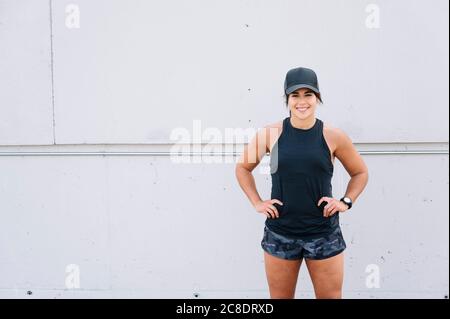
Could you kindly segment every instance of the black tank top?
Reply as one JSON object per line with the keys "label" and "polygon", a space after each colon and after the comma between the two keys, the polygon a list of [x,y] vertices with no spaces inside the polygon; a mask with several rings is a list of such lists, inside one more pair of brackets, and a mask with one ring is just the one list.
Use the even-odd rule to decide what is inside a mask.
{"label": "black tank top", "polygon": [[331,154],[323,135],[323,122],[317,118],[313,127],[309,129],[301,129],[293,127],[288,116],[283,120],[283,127],[282,132],[272,149],[270,156],[270,169],[272,182],[271,199],[279,199],[284,205],[275,204],[280,217],[273,219],[267,218],[265,224],[270,230],[289,237],[305,239],[324,236],[330,233],[339,226],[339,212],[330,217],[323,217],[323,210],[316,205],[322,196],[333,197],[331,181],[334,167],[331,161]]}

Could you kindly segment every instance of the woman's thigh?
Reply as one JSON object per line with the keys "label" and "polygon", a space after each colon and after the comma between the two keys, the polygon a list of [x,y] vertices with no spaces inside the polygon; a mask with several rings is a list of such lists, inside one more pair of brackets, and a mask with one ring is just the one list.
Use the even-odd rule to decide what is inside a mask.
{"label": "woman's thigh", "polygon": [[302,259],[294,260],[288,260],[273,256],[264,251],[265,268],[271,298],[280,298],[289,299],[295,297],[295,291],[299,272],[302,261]]}
{"label": "woman's thigh", "polygon": [[305,259],[306,264],[314,287],[316,298],[338,299],[342,298],[342,290],[344,271],[344,252],[342,252],[335,256],[321,260]]}

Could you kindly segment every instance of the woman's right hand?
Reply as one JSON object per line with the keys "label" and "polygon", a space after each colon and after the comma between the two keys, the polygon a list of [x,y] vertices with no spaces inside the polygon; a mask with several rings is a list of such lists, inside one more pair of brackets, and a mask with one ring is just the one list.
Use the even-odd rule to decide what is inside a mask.
{"label": "woman's right hand", "polygon": [[279,214],[277,208],[272,204],[276,203],[280,205],[283,205],[283,203],[277,199],[271,199],[269,200],[262,201],[264,200],[262,200],[255,204],[255,207],[256,211],[265,215],[269,218],[279,218]]}

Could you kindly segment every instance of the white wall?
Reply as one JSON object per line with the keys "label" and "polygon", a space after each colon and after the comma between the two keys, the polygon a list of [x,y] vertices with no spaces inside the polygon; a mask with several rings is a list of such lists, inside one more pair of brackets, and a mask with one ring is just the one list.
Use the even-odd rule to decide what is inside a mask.
{"label": "white wall", "polygon": [[[130,1],[0,0],[0,215],[0,298],[63,297],[194,297],[269,297],[260,245],[264,218],[255,212],[236,182],[233,163],[243,144],[215,164],[199,163],[175,164],[169,155],[174,129],[180,127],[195,135],[194,120],[201,120],[200,134],[209,127],[224,135],[227,128],[254,129],[288,116],[282,99],[284,75],[291,67],[306,66],[317,71],[325,104],[320,106],[317,117],[348,132],[370,169],[370,182],[352,210],[340,217],[346,245],[344,298],[444,298],[448,293],[448,221],[448,1],[375,1],[345,0],[304,1]],[[336,198],[344,194],[349,177],[337,160],[332,192]],[[261,196],[270,196],[270,176],[263,173],[268,157],[254,173]],[[313,297],[312,288],[305,266],[301,268],[297,297]],[[372,264],[380,270],[380,288],[370,288],[365,284]],[[375,13],[365,11],[371,3],[379,8],[379,28],[369,28],[365,22]],[[65,282],[77,273],[65,268],[72,263],[79,268],[80,288],[72,289]],[[79,28],[71,28],[77,17],[69,3],[79,6]],[[202,151],[200,142],[209,143],[205,135],[192,151]],[[215,142],[233,143],[232,138]]]}

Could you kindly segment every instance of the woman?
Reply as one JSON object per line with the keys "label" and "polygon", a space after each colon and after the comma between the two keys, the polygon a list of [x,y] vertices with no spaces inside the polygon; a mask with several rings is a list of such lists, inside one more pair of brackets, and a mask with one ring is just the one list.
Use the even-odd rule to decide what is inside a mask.
{"label": "woman", "polygon": [[[368,182],[368,170],[363,160],[344,131],[324,123],[315,115],[318,104],[322,102],[316,74],[313,70],[299,67],[291,70],[287,73],[284,84],[286,103],[291,115],[282,121],[269,125],[260,130],[245,148],[236,166],[236,176],[241,187],[251,202],[256,211],[266,216],[264,234],[261,244],[264,251],[265,267],[271,298],[294,298],[299,270],[304,259],[314,287],[316,298],[342,298],[342,292],[345,244],[339,224],[339,214],[350,209]],[[266,153],[270,153],[270,164],[272,183],[271,199],[262,200],[258,194],[252,172]],[[343,197],[333,198],[331,182],[333,174],[335,157],[337,157],[351,177]]]}

